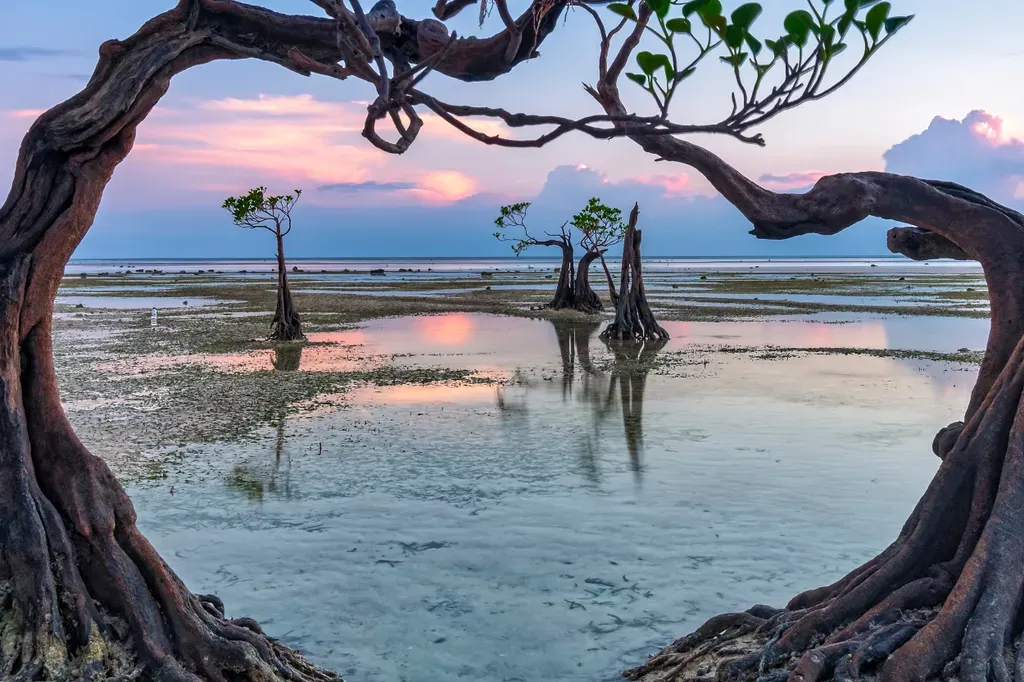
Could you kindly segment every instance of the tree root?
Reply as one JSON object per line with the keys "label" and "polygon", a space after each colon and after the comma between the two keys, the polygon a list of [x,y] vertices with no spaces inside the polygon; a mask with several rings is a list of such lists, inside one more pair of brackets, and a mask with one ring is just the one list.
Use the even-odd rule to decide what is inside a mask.
{"label": "tree root", "polygon": [[[5,680],[156,680],[162,682],[320,682],[339,679],[267,636],[251,619],[227,619],[219,599],[193,595],[138,530],[132,504],[106,463],[86,451],[63,414],[55,388],[49,324],[38,325],[19,342],[9,318],[18,313],[17,298],[0,298],[0,351],[0,491],[0,630],[0,676]],[[16,270],[10,275],[16,285],[24,273]]]}
{"label": "tree root", "polygon": [[[150,679],[166,682],[232,682],[237,680],[315,682],[340,679],[315,667],[298,654],[263,633],[257,622],[247,618],[227,619],[222,602],[212,595],[192,595],[133,525],[120,518],[113,536],[74,534],[72,551],[80,561],[72,580],[52,567],[38,567],[30,574],[5,570],[0,585],[0,678],[7,680]],[[4,566],[26,565],[40,555],[56,556],[65,538],[46,532],[44,544],[4,542]],[[32,498],[36,510],[47,501]],[[29,599],[25,599],[25,586],[33,583]]]}

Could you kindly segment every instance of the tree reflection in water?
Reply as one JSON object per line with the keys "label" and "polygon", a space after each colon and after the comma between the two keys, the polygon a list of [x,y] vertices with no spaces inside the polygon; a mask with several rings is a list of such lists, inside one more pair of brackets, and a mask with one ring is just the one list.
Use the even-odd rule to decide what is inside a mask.
{"label": "tree reflection in water", "polygon": [[604,340],[605,344],[613,354],[614,358],[609,387],[609,394],[613,393],[617,382],[619,389],[620,402],[626,442],[633,470],[639,479],[641,468],[641,455],[643,440],[642,412],[647,376],[658,352],[667,344],[668,340],[663,338],[638,342],[624,341]]}
{"label": "tree reflection in water", "polygon": [[[591,351],[591,341],[603,324],[601,320],[550,320],[555,332],[561,363],[561,375],[557,383],[550,380],[537,381],[536,377],[517,369],[510,383],[528,392],[542,387],[559,388],[564,403],[578,403],[579,411],[569,410],[565,413],[568,418],[589,421],[589,428],[584,429],[577,450],[584,475],[595,484],[600,481],[598,454],[602,440],[601,428],[618,409],[622,417],[626,447],[631,467],[638,483],[642,476],[643,423],[642,416],[647,377],[657,353],[668,343],[665,339],[643,342],[602,340],[610,356],[596,363]],[[496,398],[501,415],[521,428],[525,428],[528,401],[525,394],[514,401],[504,388],[498,388]]]}
{"label": "tree reflection in water", "polygon": [[284,372],[297,371],[300,367],[303,344],[299,343],[288,343],[275,346],[274,351],[274,357],[272,360],[272,365],[275,371]]}
{"label": "tree reflection in water", "polygon": [[[279,409],[275,422],[276,433],[273,464],[269,466],[259,463],[246,463],[235,466],[226,481],[227,487],[243,494],[250,500],[263,502],[265,494],[282,494],[285,499],[290,499],[292,495],[291,476],[291,457],[285,453],[285,434],[286,410],[283,406]],[[274,370],[278,372],[294,372],[300,368],[303,344],[289,343],[279,345],[274,348],[274,356],[271,360]],[[282,469],[282,458],[285,464]]]}

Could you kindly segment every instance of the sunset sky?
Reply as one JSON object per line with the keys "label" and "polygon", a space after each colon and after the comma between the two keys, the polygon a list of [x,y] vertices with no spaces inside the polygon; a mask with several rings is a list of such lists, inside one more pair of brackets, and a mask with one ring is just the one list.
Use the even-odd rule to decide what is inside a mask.
{"label": "sunset sky", "polygon": [[[273,245],[259,235],[236,229],[219,206],[224,197],[261,184],[282,192],[299,186],[305,190],[290,243],[291,256],[475,256],[512,254],[489,235],[498,205],[519,200],[536,201],[536,225],[561,222],[593,195],[621,208],[640,202],[648,255],[885,254],[880,223],[833,238],[808,237],[785,244],[759,242],[746,234],[746,222],[691,169],[656,162],[629,141],[599,142],[576,134],[539,150],[502,150],[479,145],[429,115],[419,141],[404,156],[389,156],[364,141],[359,133],[371,88],[361,82],[302,77],[274,65],[249,61],[205,65],[178,76],[157,110],[140,126],[136,147],[110,183],[95,225],[76,255],[82,257],[241,257],[266,255]],[[782,115],[760,130],[769,144],[765,149],[707,136],[697,139],[767,186],[787,190],[803,189],[825,172],[883,170],[962,182],[1019,208],[1024,202],[1024,91],[1017,86],[1024,63],[1018,28],[1024,24],[1024,3],[1004,1],[893,0],[893,13],[917,16],[850,84],[825,100]],[[20,139],[36,116],[84,87],[102,40],[127,37],[149,17],[173,6],[172,0],[40,0],[28,3],[0,0],[0,185],[8,187]],[[450,101],[491,104],[519,111],[581,115],[598,112],[579,84],[595,80],[596,33],[590,18],[575,10],[541,48],[541,57],[490,83],[466,85],[433,75],[424,88]],[[724,64],[707,62],[680,95],[674,118],[686,122],[714,122],[729,112],[730,73]],[[803,5],[799,0],[768,0],[756,27],[763,36],[779,35],[784,13]],[[471,11],[448,24],[462,35],[492,33],[501,25],[496,16],[479,29]],[[308,0],[268,0],[262,4],[282,12],[318,14]],[[398,3],[406,16],[429,18],[431,1]],[[626,81],[621,85],[639,111],[646,103]]]}

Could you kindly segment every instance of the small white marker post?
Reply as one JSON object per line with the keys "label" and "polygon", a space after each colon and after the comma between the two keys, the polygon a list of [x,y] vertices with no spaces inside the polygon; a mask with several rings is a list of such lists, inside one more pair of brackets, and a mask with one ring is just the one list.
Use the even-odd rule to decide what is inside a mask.
{"label": "small white marker post", "polygon": [[151,311],[151,327],[155,327],[157,324],[157,310],[154,306]]}

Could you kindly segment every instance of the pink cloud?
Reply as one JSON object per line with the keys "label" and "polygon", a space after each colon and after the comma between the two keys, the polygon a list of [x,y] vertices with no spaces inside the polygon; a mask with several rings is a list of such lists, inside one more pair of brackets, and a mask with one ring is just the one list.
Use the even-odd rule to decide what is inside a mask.
{"label": "pink cloud", "polygon": [[[134,154],[127,159],[133,173],[157,177],[160,188],[187,192],[240,191],[254,183],[306,187],[350,187],[359,191],[313,192],[308,196],[311,203],[357,205],[379,200],[382,190],[399,202],[453,202],[475,194],[479,182],[460,171],[412,167],[407,158],[391,156],[371,146],[362,136],[367,103],[320,101],[311,95],[281,96],[264,94],[252,99],[232,98],[202,101],[189,108],[159,107],[140,127]],[[421,137],[478,145],[432,114],[425,114]],[[504,126],[493,120],[473,123],[488,134],[508,134]],[[382,126],[379,132],[387,137],[388,130]]]}
{"label": "pink cloud", "polygon": [[801,172],[795,172],[781,175],[768,173],[763,174],[759,177],[759,181],[770,188],[783,190],[792,189],[799,189],[812,185],[828,173],[820,171],[805,171]]}
{"label": "pink cloud", "polygon": [[475,180],[464,174],[457,171],[446,170],[448,171],[436,171],[427,173],[419,182],[419,187],[412,191],[418,193],[425,200],[435,202],[453,202],[473,195],[477,190],[477,184]]}
{"label": "pink cloud", "polygon": [[672,196],[685,195],[690,188],[690,177],[686,174],[678,174],[674,175],[641,176],[634,179],[638,182],[645,184],[661,187],[665,196]]}
{"label": "pink cloud", "polygon": [[33,120],[37,118],[45,112],[45,110],[39,109],[23,109],[21,110],[12,110],[7,112],[8,117],[15,119],[29,119]]}

